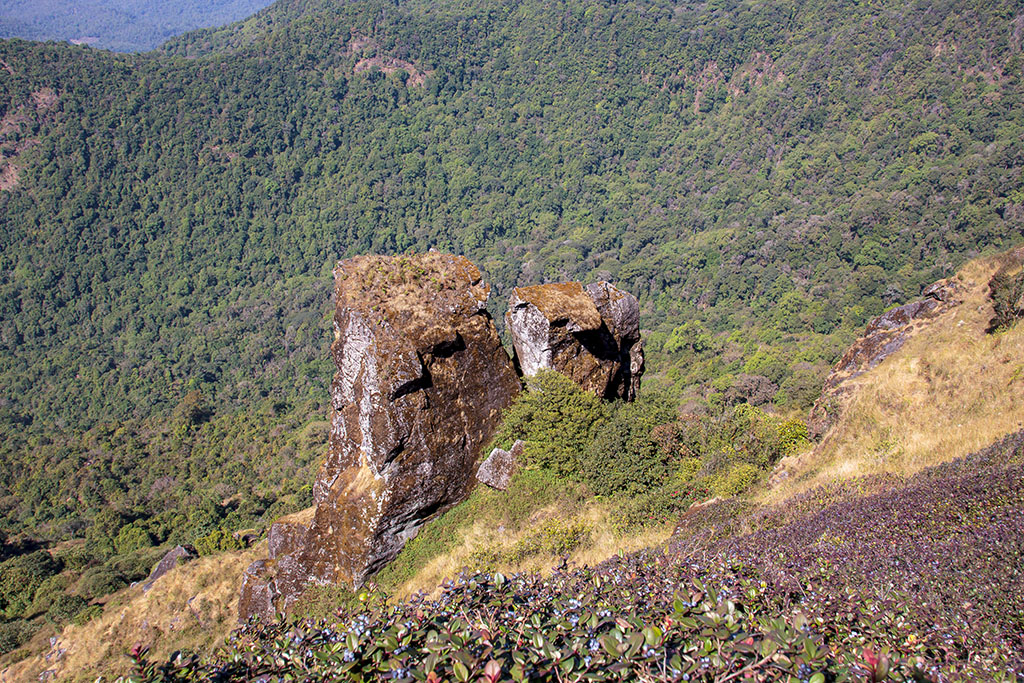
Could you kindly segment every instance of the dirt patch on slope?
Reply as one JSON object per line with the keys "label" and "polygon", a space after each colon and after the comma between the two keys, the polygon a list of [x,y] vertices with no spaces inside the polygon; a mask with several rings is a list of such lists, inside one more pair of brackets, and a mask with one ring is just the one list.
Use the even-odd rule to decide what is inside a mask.
{"label": "dirt patch on slope", "polygon": [[58,103],[59,97],[55,91],[50,88],[43,88],[36,91],[31,94],[31,99],[37,110],[41,112],[51,109]]}
{"label": "dirt patch on slope", "polygon": [[353,70],[355,74],[377,67],[386,74],[390,74],[400,70],[406,71],[410,75],[406,83],[411,87],[420,87],[424,85],[427,78],[432,72],[419,70],[416,66],[407,61],[387,56],[376,56],[359,60]]}
{"label": "dirt patch on slope", "polygon": [[0,170],[0,191],[10,191],[19,185],[19,169],[12,164],[8,164],[1,169]]}

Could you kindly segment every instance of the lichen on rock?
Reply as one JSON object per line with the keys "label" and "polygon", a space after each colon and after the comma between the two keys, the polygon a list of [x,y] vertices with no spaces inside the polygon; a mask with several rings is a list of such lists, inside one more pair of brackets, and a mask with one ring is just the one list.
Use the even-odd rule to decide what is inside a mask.
{"label": "lichen on rock", "polygon": [[506,320],[515,347],[515,362],[523,375],[529,377],[544,369],[552,369],[571,378],[584,389],[604,398],[620,398],[631,400],[636,396],[644,366],[643,352],[639,329],[639,303],[635,297],[605,282],[596,282],[585,287],[577,281],[516,288],[511,298]]}
{"label": "lichen on rock", "polygon": [[270,560],[246,573],[239,617],[267,613],[267,595],[277,612],[284,611],[308,584],[343,583],[357,588],[395,556],[427,519],[461,501],[472,488],[480,448],[492,435],[502,414],[521,387],[486,308],[489,290],[476,267],[465,258],[433,252],[415,256],[359,256],[339,263],[335,270],[335,338],[331,351],[337,370],[331,386],[331,424],[328,453],[313,486],[315,507],[310,521],[298,528],[276,524],[271,529]]}

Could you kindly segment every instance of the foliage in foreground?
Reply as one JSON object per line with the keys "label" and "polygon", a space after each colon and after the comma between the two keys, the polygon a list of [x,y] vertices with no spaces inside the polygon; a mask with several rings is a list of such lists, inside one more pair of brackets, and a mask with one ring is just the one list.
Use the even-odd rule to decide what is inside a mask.
{"label": "foliage in foreground", "polygon": [[205,661],[184,657],[161,663],[149,663],[141,646],[132,653],[138,671],[129,681],[250,680],[263,675],[284,680],[506,681],[510,680],[591,681],[628,680],[713,681],[749,680],[802,682],[1024,680],[1023,600],[1021,569],[1024,563],[1024,465],[1020,438],[1005,449],[924,472],[897,489],[833,502],[820,509],[803,499],[761,517],[758,533],[722,541],[695,553],[646,551],[591,567],[541,575],[464,574],[446,585],[437,600],[420,595],[392,606],[372,592],[358,610],[340,613],[336,619],[247,625],[235,632],[219,653]]}

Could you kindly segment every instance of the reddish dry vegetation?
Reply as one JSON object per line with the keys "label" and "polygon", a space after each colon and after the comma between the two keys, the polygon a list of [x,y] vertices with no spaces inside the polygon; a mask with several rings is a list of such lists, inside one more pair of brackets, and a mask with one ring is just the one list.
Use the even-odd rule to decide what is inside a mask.
{"label": "reddish dry vegetation", "polygon": [[387,56],[375,56],[359,60],[354,67],[354,73],[359,73],[377,67],[387,75],[403,69],[409,76],[407,84],[412,87],[419,87],[425,84],[427,77],[433,72],[427,71],[421,71],[412,63],[399,59]]}
{"label": "reddish dry vegetation", "polygon": [[349,55],[363,55],[354,66],[353,73],[359,73],[376,68],[387,74],[391,74],[401,70],[405,71],[408,75],[407,85],[411,87],[420,87],[424,85],[427,79],[433,72],[429,70],[421,70],[413,63],[386,55],[378,54],[379,44],[373,38],[356,34],[352,36],[346,47],[345,53]]}
{"label": "reddish dry vegetation", "polygon": [[726,528],[746,527],[750,533],[618,558],[598,566],[539,575],[462,575],[432,601],[422,596],[389,606],[371,592],[362,609],[329,621],[245,625],[211,660],[179,659],[158,665],[146,661],[144,650],[134,651],[139,680],[252,680],[255,676],[366,680],[537,680],[804,681],[941,681],[1016,680],[1024,669],[1024,495],[1024,433],[1019,433],[980,453],[920,473],[908,480],[874,478],[811,491],[781,506],[744,516],[728,505],[707,505],[700,514]]}

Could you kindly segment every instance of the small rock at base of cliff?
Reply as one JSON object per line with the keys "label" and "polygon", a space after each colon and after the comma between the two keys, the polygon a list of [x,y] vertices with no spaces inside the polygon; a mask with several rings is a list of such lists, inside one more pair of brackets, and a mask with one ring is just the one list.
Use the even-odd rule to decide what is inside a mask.
{"label": "small rock at base of cliff", "polygon": [[638,391],[644,363],[639,327],[639,303],[635,297],[605,282],[596,282],[585,287],[577,281],[515,288],[505,319],[514,344],[516,365],[524,376],[529,377],[544,369],[551,369],[571,378],[584,389],[604,398],[634,399]]}
{"label": "small rock at base of cliff", "polygon": [[490,292],[476,267],[465,258],[433,252],[414,256],[359,256],[339,263],[335,270],[335,339],[331,349],[337,370],[330,389],[332,407],[328,453],[313,485],[315,507],[310,519],[271,527],[270,558],[246,575],[239,618],[267,614],[266,595],[277,614],[287,610],[308,585],[341,583],[356,588],[398,554],[426,520],[464,499],[474,484],[479,450],[494,433],[502,412],[520,390],[520,383],[485,306]]}
{"label": "small rock at base of cliff", "polygon": [[507,490],[515,473],[519,466],[519,461],[525,447],[525,441],[517,440],[509,450],[494,448],[489,456],[481,465],[477,473],[478,481],[492,488],[503,491]]}

